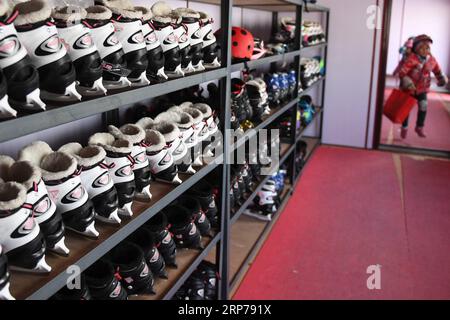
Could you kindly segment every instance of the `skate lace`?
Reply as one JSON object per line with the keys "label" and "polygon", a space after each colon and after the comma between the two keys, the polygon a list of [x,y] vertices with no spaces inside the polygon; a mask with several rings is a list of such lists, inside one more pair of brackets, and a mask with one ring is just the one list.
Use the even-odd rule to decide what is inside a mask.
{"label": "skate lace", "polygon": [[14,10],[5,22],[5,23],[0,22],[0,26],[3,26],[13,23],[19,14],[18,10]]}
{"label": "skate lace", "polygon": [[79,167],[72,175],[72,177],[76,177],[81,175],[82,171],[81,167],[80,169]]}
{"label": "skate lace", "polygon": [[122,278],[119,272],[119,267],[117,267],[115,274],[114,272],[114,277],[119,281],[123,280],[122,279]]}
{"label": "skate lace", "polygon": [[135,160],[131,155],[127,155],[128,160],[131,162],[131,168],[134,168],[135,163],[136,164]]}
{"label": "skate lace", "polygon": [[99,166],[104,169],[111,169],[115,167],[115,163],[112,163],[108,165],[109,164],[104,163],[100,163]]}

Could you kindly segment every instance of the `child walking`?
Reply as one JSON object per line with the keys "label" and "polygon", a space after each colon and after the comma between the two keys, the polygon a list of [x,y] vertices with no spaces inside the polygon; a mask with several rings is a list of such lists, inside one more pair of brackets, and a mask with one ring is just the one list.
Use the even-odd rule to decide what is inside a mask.
{"label": "child walking", "polygon": [[[399,71],[399,76],[401,81],[400,88],[414,93],[414,97],[418,100],[418,113],[415,131],[420,137],[425,138],[424,126],[427,112],[428,104],[427,93],[429,92],[431,84],[431,71],[435,74],[438,82],[438,86],[443,87],[448,83],[448,79],[442,72],[437,60],[432,56],[430,47],[433,41],[428,35],[420,35],[415,38],[413,42],[412,52],[403,63]],[[409,120],[409,116],[404,122],[401,129],[401,138],[405,139],[407,135]]]}

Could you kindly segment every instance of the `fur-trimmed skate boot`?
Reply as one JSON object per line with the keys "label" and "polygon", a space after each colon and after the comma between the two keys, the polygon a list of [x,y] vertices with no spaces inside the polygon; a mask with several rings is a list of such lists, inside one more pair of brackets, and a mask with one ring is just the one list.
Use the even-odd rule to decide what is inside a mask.
{"label": "fur-trimmed skate boot", "polygon": [[148,66],[147,51],[146,45],[142,31],[142,19],[143,15],[141,11],[135,10],[133,5],[130,0],[95,0],[95,4],[104,6],[108,8],[112,11],[112,22],[115,28],[115,33],[118,39],[122,44],[125,59],[127,64],[127,68],[131,70],[131,72],[128,76],[128,80],[130,80],[133,86],[145,86],[151,84],[146,75],[146,71]]}
{"label": "fur-trimmed skate boot", "polygon": [[47,249],[59,254],[68,255],[69,251],[65,244],[65,227],[60,214],[56,212],[56,206],[49,196],[40,171],[38,167],[27,161],[21,161],[15,162],[12,158],[5,156],[0,156],[0,177],[5,181],[10,181],[19,183],[23,185],[27,191],[27,198],[26,202],[32,206],[33,215],[36,221],[39,225],[46,242]]}
{"label": "fur-trimmed skate boot", "polygon": [[100,145],[106,152],[106,156],[105,160],[115,187],[117,191],[119,204],[118,209],[118,214],[127,217],[131,217],[133,213],[131,208],[136,189],[134,173],[132,167],[134,159],[131,157],[132,147],[130,142],[126,140],[116,140],[114,136],[108,133],[97,133],[89,138],[89,145]]}
{"label": "fur-trimmed skate boot", "polygon": [[101,59],[96,46],[90,34],[90,29],[80,22],[86,18],[88,12],[82,7],[70,5],[72,6],[58,7],[53,9],[52,16],[58,30],[58,34],[64,43],[69,55],[73,62],[76,71],[77,89],[82,95],[91,96],[105,95],[107,91],[103,85]]}
{"label": "fur-trimmed skate boot", "polygon": [[38,225],[32,215],[32,206],[26,203],[27,194],[25,189],[21,184],[14,182],[10,182],[4,183],[0,181],[0,243],[4,252],[8,258],[10,269],[34,273],[47,273],[51,271],[51,267],[47,263],[45,257],[45,249],[46,251],[45,241]]}
{"label": "fur-trimmed skate boot", "polygon": [[136,192],[135,196],[137,200],[148,201],[151,199],[150,187],[151,175],[149,163],[146,154],[146,150],[147,144],[144,142],[145,138],[145,130],[138,126],[133,124],[126,124],[119,129],[112,125],[108,126],[109,132],[117,139],[129,141],[132,146],[131,156],[133,159],[133,170],[135,178]]}
{"label": "fur-trimmed skate boot", "polygon": [[178,185],[182,183],[181,179],[178,177],[178,173],[176,165],[174,163],[173,158],[166,146],[166,142],[163,135],[159,132],[155,130],[146,130],[145,142],[147,146],[146,149],[146,153],[150,166],[151,174],[155,180],[173,184]]}
{"label": "fur-trimmed skate boot", "polygon": [[120,224],[121,220],[118,216],[118,196],[112,180],[109,173],[109,168],[105,161],[106,153],[103,147],[91,145],[83,148],[79,143],[70,143],[61,147],[59,151],[70,154],[77,159],[78,167],[81,171],[80,177],[82,182],[88,193],[90,200],[93,202],[97,220],[112,224]]}
{"label": "fur-trimmed skate boot", "polygon": [[42,98],[49,100],[56,101],[68,102],[81,100],[81,96],[76,89],[76,75],[74,66],[70,57],[67,52],[66,48],[60,40],[56,26],[51,22],[51,13],[52,9],[49,1],[39,0],[33,0],[19,3],[15,7],[19,15],[14,22],[20,42],[26,49],[34,66],[36,67],[39,73],[39,81]]}
{"label": "fur-trimmed skate boot", "polygon": [[47,143],[40,141],[36,141],[22,149],[19,154],[20,160],[28,160],[40,168],[44,182],[51,200],[56,204],[56,210],[62,217],[66,228],[92,238],[97,238],[99,234],[95,227],[95,215],[93,203],[89,200],[87,192],[82,183],[80,177],[80,173],[76,159],[71,155],[61,152],[54,152]]}
{"label": "fur-trimmed skate boot", "polygon": [[141,12],[143,16],[142,30],[144,38],[146,44],[148,64],[147,71],[147,77],[152,80],[156,82],[161,82],[167,80],[168,78],[164,70],[165,59],[163,51],[161,44],[158,39],[155,32],[155,28],[152,22],[153,14],[150,7],[140,6],[135,6],[134,9]]}
{"label": "fur-trimmed skate boot", "polygon": [[[36,111],[45,110],[45,105],[40,98],[39,79],[39,75],[36,67],[32,64],[25,47],[20,43],[14,24],[18,12],[9,7],[5,0],[0,3],[0,43],[7,45],[6,50],[2,50],[2,55],[0,59],[0,68],[3,69],[3,75],[0,82],[1,93],[0,110],[0,118],[17,116],[15,110],[10,108],[8,102],[14,107],[22,109]],[[8,92],[8,97],[5,96]]]}

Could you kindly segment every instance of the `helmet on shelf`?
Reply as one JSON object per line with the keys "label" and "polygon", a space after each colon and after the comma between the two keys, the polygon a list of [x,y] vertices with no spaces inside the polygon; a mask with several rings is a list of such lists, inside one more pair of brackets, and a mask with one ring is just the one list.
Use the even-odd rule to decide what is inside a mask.
{"label": "helmet on shelf", "polygon": [[231,45],[232,55],[233,59],[240,60],[251,60],[253,53],[255,44],[253,35],[247,30],[239,27],[232,27],[232,47]]}

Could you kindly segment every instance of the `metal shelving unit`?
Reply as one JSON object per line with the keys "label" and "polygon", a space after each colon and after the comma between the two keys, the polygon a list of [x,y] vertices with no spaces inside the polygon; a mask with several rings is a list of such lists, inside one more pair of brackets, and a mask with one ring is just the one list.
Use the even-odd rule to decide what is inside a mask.
{"label": "metal shelving unit", "polygon": [[[306,10],[301,0],[195,0],[198,2],[219,5],[221,12],[221,28],[226,31],[220,47],[228,49],[222,51],[222,64],[221,68],[191,75],[187,77],[139,88],[132,88],[102,97],[64,106],[50,107],[44,112],[25,115],[15,119],[0,123],[0,143],[21,137],[98,114],[102,114],[106,125],[117,117],[117,110],[123,106],[129,105],[195,85],[214,80],[219,80],[220,98],[218,105],[222,133],[230,127],[231,74],[247,67],[251,69],[271,65],[293,59],[296,70],[300,70],[300,58],[309,48],[300,48],[302,14],[312,10],[324,12],[327,16],[327,36],[328,30],[329,12],[327,8],[309,5]],[[230,164],[224,155],[231,155],[260,129],[266,128],[286,112],[290,112],[292,123],[292,138],[288,144],[282,143],[280,164],[290,161],[293,166],[297,140],[302,136],[297,134],[295,126],[296,122],[298,98],[322,83],[322,100],[320,105],[324,107],[325,76],[316,83],[297,95],[290,101],[273,111],[252,131],[246,133],[234,144],[226,133],[223,138],[223,154],[219,154],[214,162],[201,168],[192,176],[182,175],[182,185],[176,186],[153,182],[151,187],[153,198],[149,203],[133,202],[134,217],[123,221],[118,227],[98,223],[100,237],[96,240],[87,239],[69,232],[66,235],[68,246],[72,252],[65,258],[51,254],[47,255],[49,264],[54,268],[49,275],[40,275],[12,272],[11,291],[17,299],[47,299],[64,286],[72,274],[67,272],[70,266],[77,265],[82,272],[156,214],[214,170],[220,172],[221,218],[220,228],[212,238],[204,239],[205,248],[201,251],[191,250],[183,251],[183,263],[178,270],[169,270],[170,281],[157,281],[156,286],[159,292],[156,296],[137,296],[132,299],[152,300],[157,299],[171,299],[176,292],[204,258],[215,252],[220,279],[218,286],[218,299],[228,299],[230,294],[246,271],[245,265],[254,257],[276,219],[266,225],[264,231],[254,244],[242,265],[230,280],[230,255],[231,227],[237,224],[244,211],[270,176],[265,176],[232,217],[229,200],[230,172]],[[294,11],[296,16],[296,34],[294,46],[297,50],[281,55],[270,56],[259,60],[235,64],[231,64],[231,26],[233,6],[252,9],[271,11],[273,15],[272,23],[278,20],[278,11]],[[291,176],[283,195],[283,205],[280,209],[277,218],[281,215],[282,209],[289,199],[299,177]],[[323,48],[327,53],[327,42],[310,48]],[[323,117],[322,109],[316,116]]]}

